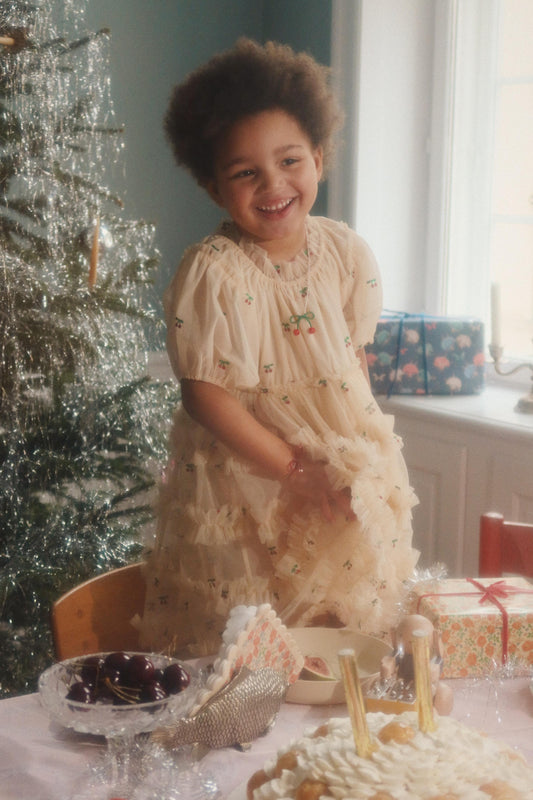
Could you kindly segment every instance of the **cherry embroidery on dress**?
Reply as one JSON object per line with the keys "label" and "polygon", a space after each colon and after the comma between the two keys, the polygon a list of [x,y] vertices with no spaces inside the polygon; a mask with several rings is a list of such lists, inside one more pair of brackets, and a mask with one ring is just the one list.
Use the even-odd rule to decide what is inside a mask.
{"label": "cherry embroidery on dress", "polygon": [[[312,322],[315,318],[315,314],[311,311],[308,311],[309,293],[309,281],[311,266],[311,254],[307,242],[307,229],[306,232],[306,245],[303,251],[307,261],[306,281],[306,285],[299,289],[300,298],[304,301],[304,313],[300,314],[294,314],[289,318],[289,322],[281,321],[283,332],[290,332],[292,326],[294,326],[292,332],[294,336],[299,336],[301,332],[301,324],[304,320],[308,324],[307,333],[312,334],[316,333],[316,329]],[[275,272],[280,277],[281,270],[280,265],[271,264]]]}
{"label": "cherry embroidery on dress", "polygon": [[309,326],[307,330],[307,334],[314,334],[316,331],[315,327],[312,325],[312,321],[315,317],[314,313],[310,311],[307,311],[303,314],[299,315],[295,314],[290,317],[290,323],[296,326],[293,331],[294,336],[299,336],[301,332],[300,327],[301,323],[305,320]]}

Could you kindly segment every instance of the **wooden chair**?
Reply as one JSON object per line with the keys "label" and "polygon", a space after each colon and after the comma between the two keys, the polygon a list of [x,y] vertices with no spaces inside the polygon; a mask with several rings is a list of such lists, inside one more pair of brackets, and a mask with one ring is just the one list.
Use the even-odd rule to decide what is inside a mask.
{"label": "wooden chair", "polygon": [[84,655],[91,653],[125,649],[130,650],[138,650],[138,631],[132,626],[130,621],[135,614],[142,614],[146,589],[143,574],[144,561],[101,574],[80,584],[64,594],[54,603],[51,612],[51,628],[56,656],[58,660]]}
{"label": "wooden chair", "polygon": [[495,512],[490,512],[482,515],[480,520],[479,561],[479,576],[484,577],[498,577],[504,574],[516,574],[527,577],[533,577],[533,524],[515,522],[504,520],[503,515]]}

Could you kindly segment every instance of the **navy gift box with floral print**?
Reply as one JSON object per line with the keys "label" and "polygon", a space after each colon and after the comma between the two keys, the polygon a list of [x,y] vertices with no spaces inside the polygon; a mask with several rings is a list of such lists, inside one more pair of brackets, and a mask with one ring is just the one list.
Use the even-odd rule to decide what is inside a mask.
{"label": "navy gift box with floral print", "polygon": [[374,394],[427,394],[450,395],[480,393],[484,386],[484,328],[481,320],[470,318],[449,318],[401,313],[391,313],[382,316],[378,322],[373,343],[366,348],[371,383]]}

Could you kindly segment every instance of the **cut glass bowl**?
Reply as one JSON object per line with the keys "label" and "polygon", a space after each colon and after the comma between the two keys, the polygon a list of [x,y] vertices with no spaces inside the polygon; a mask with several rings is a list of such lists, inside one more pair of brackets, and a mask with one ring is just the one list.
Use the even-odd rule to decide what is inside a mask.
{"label": "cut glass bowl", "polygon": [[[38,687],[41,701],[43,706],[55,721],[78,732],[104,736],[108,738],[116,736],[129,736],[151,731],[158,727],[170,724],[175,720],[186,716],[193,706],[202,682],[200,673],[187,665],[185,669],[190,676],[190,685],[180,692],[154,702],[119,705],[103,702],[88,704],[67,699],[67,692],[72,684],[79,676],[79,668],[83,660],[90,656],[83,656],[56,663],[43,672],[39,679]],[[162,655],[142,653],[151,659],[155,667],[164,669],[169,664],[176,663],[178,659]],[[106,653],[92,654],[105,657]]]}

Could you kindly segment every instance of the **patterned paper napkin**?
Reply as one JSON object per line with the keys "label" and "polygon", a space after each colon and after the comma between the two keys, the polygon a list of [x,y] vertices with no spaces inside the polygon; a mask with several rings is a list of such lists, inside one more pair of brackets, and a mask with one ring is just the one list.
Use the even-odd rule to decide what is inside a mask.
{"label": "patterned paper napkin", "polygon": [[222,639],[222,643],[211,673],[206,682],[205,688],[200,691],[197,704],[190,714],[193,715],[215,694],[228,684],[241,667],[246,666],[253,672],[268,667],[283,675],[288,685],[296,681],[303,667],[304,657],[289,632],[268,603],[257,606],[238,606],[231,610]]}

